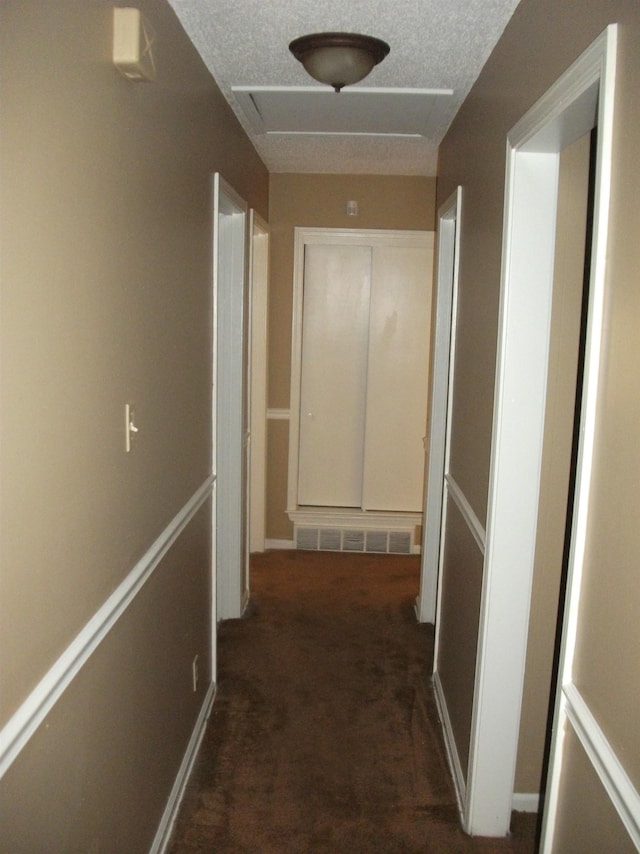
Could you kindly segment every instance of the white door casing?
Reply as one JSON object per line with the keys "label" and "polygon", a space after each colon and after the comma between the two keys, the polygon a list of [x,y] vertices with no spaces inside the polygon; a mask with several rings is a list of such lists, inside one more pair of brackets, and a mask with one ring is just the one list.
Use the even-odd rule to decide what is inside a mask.
{"label": "white door casing", "polygon": [[600,726],[596,714],[574,680],[574,658],[578,633],[589,632],[580,615],[583,574],[589,526],[589,512],[592,466],[594,453],[606,294],[607,255],[614,118],[617,26],[612,24],[582,57],[586,74],[589,69],[595,78],[596,96],[597,154],[590,279],[591,286],[587,332],[576,484],[568,567],[567,585],[553,721],[550,759],[540,851],[546,854],[554,850],[559,789],[569,737],[577,740],[635,849],[640,851],[640,793],[634,788],[622,762]]}
{"label": "white door casing", "polygon": [[[572,680],[572,662],[587,526],[603,318],[614,92],[616,31],[613,25],[588,49],[508,134],[500,316],[485,559],[466,799],[463,808],[464,829],[473,834],[499,836],[509,832],[535,545],[544,422],[555,234],[555,216],[559,151],[598,125],[592,255],[579,444],[568,573],[568,585],[543,834],[542,852],[552,851],[558,783],[563,757],[563,736],[569,726],[576,732],[602,781],[615,765],[615,753],[603,745],[597,725]],[[622,784],[612,801],[624,821],[626,815]],[[597,762],[592,759],[594,742],[600,744]]]}
{"label": "white door casing", "polygon": [[427,452],[425,456],[425,484],[420,594],[417,603],[417,614],[420,622],[435,623],[441,557],[440,553],[445,489],[444,483],[448,442],[449,413],[453,356],[452,349],[455,338],[455,311],[457,296],[462,199],[462,187],[458,188],[438,210],[436,278],[437,282],[434,331],[432,349],[430,414],[427,437]]}
{"label": "white door casing", "polygon": [[249,447],[248,508],[249,529],[247,543],[250,552],[263,552],[265,547],[266,475],[267,371],[268,291],[269,257],[269,226],[252,208],[250,212],[250,253],[249,276],[250,298],[248,371]]}
{"label": "white door casing", "polygon": [[[380,525],[389,525],[394,512],[399,523],[419,524],[423,487],[424,448],[422,440],[426,417],[426,379],[428,360],[433,233],[429,232],[297,228],[295,241],[288,502],[287,511],[294,522],[318,513],[320,508],[352,508],[349,524],[365,524],[364,515],[369,513],[367,525],[374,525],[377,513]],[[327,453],[307,452],[306,437],[325,428],[315,409],[331,395],[326,387],[337,377],[344,404],[352,406],[351,429],[326,442]],[[396,429],[392,434],[406,454],[413,454],[409,477],[393,457],[398,449],[389,440],[388,423],[402,413],[416,439],[405,442],[405,433]],[[308,490],[303,466],[307,458],[326,469],[326,494],[314,487],[314,491]],[[306,356],[311,311],[325,320],[315,325],[320,355]],[[332,265],[343,255],[338,267],[353,266],[351,280],[360,284],[353,288],[332,278]],[[343,464],[337,468],[344,487],[336,498],[336,473],[325,462],[336,455],[341,443],[349,446],[342,452]],[[381,350],[396,362],[391,371],[384,358],[373,359],[369,335],[376,333]],[[386,496],[381,498],[381,486],[366,472],[376,465],[387,471]],[[320,275],[317,299],[305,292],[307,275],[317,267]],[[373,432],[367,445],[366,437],[375,407],[384,414],[386,402],[386,416]],[[384,393],[373,379],[376,370],[388,383]],[[417,294],[406,278],[418,274]],[[414,378],[421,371],[417,392],[415,381],[407,379],[410,367]],[[405,271],[404,279],[395,268],[400,257]],[[344,327],[348,334],[340,337],[332,325]],[[406,347],[402,357],[397,353],[399,339]],[[338,304],[342,307],[336,318],[330,309]],[[416,300],[412,312],[407,311],[407,301]],[[390,476],[397,471],[395,488]],[[389,380],[394,371],[400,381]],[[416,494],[407,499],[407,489]],[[370,286],[378,277],[379,286]]]}

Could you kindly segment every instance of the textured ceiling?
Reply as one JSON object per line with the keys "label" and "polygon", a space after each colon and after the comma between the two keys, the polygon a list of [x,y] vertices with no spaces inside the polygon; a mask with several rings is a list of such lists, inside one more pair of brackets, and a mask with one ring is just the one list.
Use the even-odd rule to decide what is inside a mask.
{"label": "textured ceiling", "polygon": [[[169,0],[185,29],[271,172],[307,172],[436,175],[437,147],[520,0],[312,0]],[[231,87],[316,87],[321,91],[330,91],[310,79],[288,50],[289,42],[300,35],[323,31],[361,32],[386,40],[391,48],[390,54],[362,83],[350,88],[408,89],[413,88],[454,90],[419,137],[303,134],[299,135],[258,133]],[[371,97],[369,108],[373,113],[385,109],[384,102]]]}

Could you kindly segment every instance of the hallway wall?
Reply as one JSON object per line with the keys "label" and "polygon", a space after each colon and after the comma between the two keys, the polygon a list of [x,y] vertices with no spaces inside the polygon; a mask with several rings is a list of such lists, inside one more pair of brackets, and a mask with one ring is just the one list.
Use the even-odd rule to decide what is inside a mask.
{"label": "hallway wall", "polygon": [[[289,412],[294,236],[295,226],[335,228],[434,230],[436,178],[405,176],[363,175],[287,174],[274,173],[270,177],[271,264],[269,302],[269,390],[268,407]],[[267,539],[292,540],[294,528],[286,515],[289,419],[270,418],[268,424],[267,518]],[[359,204],[358,217],[347,216],[346,200],[357,200]]]}
{"label": "hallway wall", "polygon": [[[459,319],[462,340],[456,355],[464,380],[455,403],[452,442],[457,478],[480,520],[485,521],[490,454],[502,240],[506,133],[609,23],[619,22],[618,96],[616,105],[612,194],[612,223],[608,256],[604,373],[602,378],[583,609],[585,632],[578,640],[579,686],[636,789],[640,787],[640,763],[637,747],[640,737],[637,686],[640,682],[640,635],[634,615],[640,611],[640,587],[637,582],[640,536],[637,521],[637,487],[640,477],[636,416],[640,409],[640,389],[636,380],[640,365],[637,233],[640,226],[640,178],[636,162],[640,143],[640,113],[637,96],[640,85],[640,8],[635,0],[573,0],[561,4],[548,0],[522,0],[441,146],[439,160],[438,201],[444,201],[458,184],[464,187],[464,220],[462,228]],[[583,764],[577,756],[567,770],[561,803],[561,823],[566,832],[559,849],[565,854],[587,850],[571,830],[571,811],[576,809],[572,792],[589,792],[589,801],[580,803],[579,816],[589,816],[594,829],[609,807],[601,787],[580,779]],[[473,662],[465,661],[451,677],[457,697],[468,698]],[[516,775],[516,791],[527,791],[536,781],[521,754]],[[475,659],[477,622],[467,627],[470,653]],[[623,850],[600,844],[594,834],[591,850]],[[454,589],[446,606],[455,610],[459,593]],[[469,709],[455,710],[466,720]]]}
{"label": "hallway wall", "polygon": [[[7,770],[0,784],[0,849],[13,852],[148,851],[199,712],[210,687],[211,507],[205,496],[193,518],[182,516],[211,473],[211,173],[217,170],[266,218],[268,211],[268,174],[165,0],[142,0],[137,4],[155,29],[156,82],[134,83],[121,76],[111,62],[113,4],[104,0],[7,0],[0,5],[0,78],[2,82],[1,215],[2,516],[0,582],[0,720],[3,747],[28,716],[24,700],[49,696],[39,681],[56,671],[73,642],[137,570],[159,539],[175,533],[158,565]],[[139,434],[132,454],[125,454],[124,405],[134,403]],[[199,655],[200,684],[192,690],[192,660]]]}

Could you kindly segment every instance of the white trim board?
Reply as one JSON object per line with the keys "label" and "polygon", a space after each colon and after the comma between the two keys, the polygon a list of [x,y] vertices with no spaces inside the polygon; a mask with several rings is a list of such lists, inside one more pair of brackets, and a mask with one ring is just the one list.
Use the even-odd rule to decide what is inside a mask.
{"label": "white trim board", "polygon": [[421,525],[422,519],[420,513],[375,511],[370,511],[348,508],[312,507],[304,507],[288,513],[289,517],[294,524],[299,525],[318,527],[355,527],[370,530],[383,529],[390,529],[413,532],[414,528]]}
{"label": "white trim board", "polygon": [[173,829],[188,780],[200,747],[215,698],[216,688],[215,683],[211,683],[206,694],[170,794],[153,842],[149,854],[164,854],[168,847]]}
{"label": "white trim board", "polygon": [[293,540],[281,539],[267,539],[265,545],[266,549],[271,550],[281,550],[285,549],[290,550],[295,550],[295,543]]}
{"label": "white trim board", "polygon": [[144,555],[56,661],[5,725],[0,733],[0,778],[5,773],[75,677],[114,625],[126,610],[191,520],[212,494],[215,477],[210,475],[164,530]]}
{"label": "white trim board", "polygon": [[418,621],[435,623],[436,619],[443,515],[443,481],[447,463],[450,382],[453,363],[453,349],[455,334],[462,206],[462,188],[458,187],[438,210],[437,259],[436,277],[437,287],[435,324],[432,345],[432,380],[428,424],[428,452],[425,456],[425,466],[423,540],[425,544],[421,566],[420,592],[417,602]]}
{"label": "white trim board", "polygon": [[535,813],[539,812],[540,797],[538,793],[514,793],[512,800],[512,810],[518,812]]}

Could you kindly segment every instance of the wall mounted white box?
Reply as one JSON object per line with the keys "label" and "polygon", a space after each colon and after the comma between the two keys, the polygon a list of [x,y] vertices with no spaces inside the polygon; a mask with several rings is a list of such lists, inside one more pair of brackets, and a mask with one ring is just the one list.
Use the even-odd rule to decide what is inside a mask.
{"label": "wall mounted white box", "polygon": [[114,7],[113,54],[113,63],[123,75],[132,81],[150,81],[155,79],[156,71],[153,53],[153,47],[155,40],[155,34],[150,24],[143,16],[139,9],[131,7],[123,8]]}

